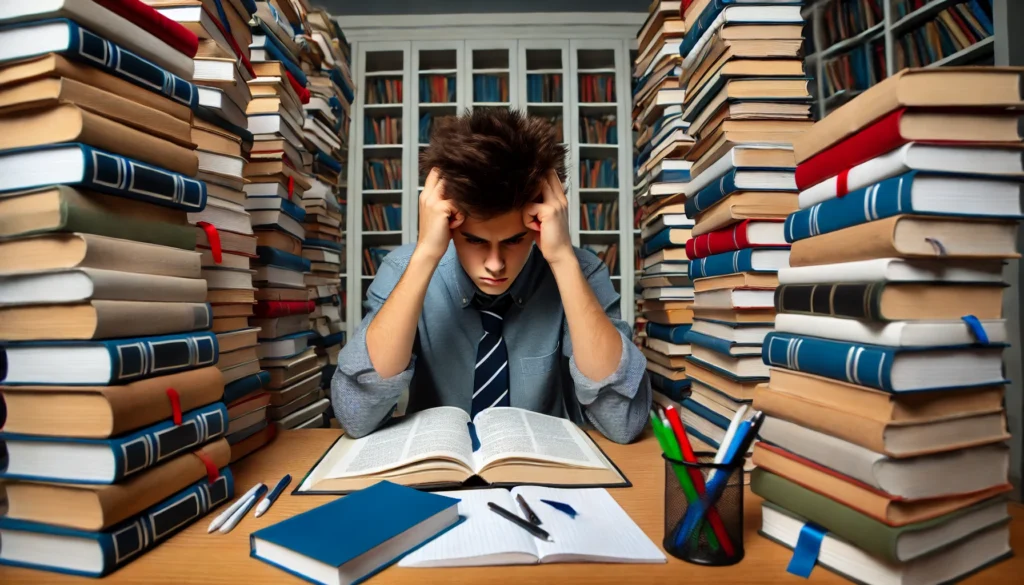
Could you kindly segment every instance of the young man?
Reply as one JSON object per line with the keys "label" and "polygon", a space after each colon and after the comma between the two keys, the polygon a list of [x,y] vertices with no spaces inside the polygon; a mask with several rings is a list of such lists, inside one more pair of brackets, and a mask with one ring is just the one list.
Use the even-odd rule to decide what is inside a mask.
{"label": "young man", "polygon": [[421,164],[429,173],[419,201],[419,242],[398,248],[385,258],[366,294],[369,312],[341,354],[332,385],[332,403],[342,427],[355,438],[370,433],[389,418],[407,389],[409,413],[441,405],[460,407],[472,415],[485,408],[508,405],[580,421],[580,412],[609,439],[622,443],[632,441],[644,427],[652,400],[645,358],[630,341],[630,326],[620,319],[619,297],[611,284],[607,267],[591,253],[572,247],[568,225],[568,203],[561,184],[565,177],[564,152],[547,122],[511,110],[479,110],[453,120],[437,130]]}

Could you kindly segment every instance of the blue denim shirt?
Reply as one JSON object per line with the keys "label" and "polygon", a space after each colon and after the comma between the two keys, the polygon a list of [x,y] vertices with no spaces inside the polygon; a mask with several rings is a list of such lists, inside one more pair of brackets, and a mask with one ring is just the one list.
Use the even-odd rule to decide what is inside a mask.
{"label": "blue denim shirt", "polygon": [[[513,301],[504,318],[503,331],[509,355],[510,399],[512,406],[583,422],[583,416],[610,440],[628,443],[643,430],[653,398],[643,354],[631,343],[631,327],[620,318],[619,295],[612,286],[607,267],[592,253],[576,248],[576,255],[584,274],[606,314],[619,331],[622,342],[622,355],[616,371],[601,381],[591,380],[577,369],[562,301],[549,265],[535,246],[523,269],[508,291]],[[353,337],[341,351],[332,384],[332,404],[341,426],[353,437],[365,436],[386,421],[407,389],[409,413],[437,406],[455,406],[471,412],[477,346],[483,333],[479,312],[470,304],[478,290],[462,268],[451,243],[430,280],[418,324],[412,359],[405,371],[386,379],[378,375],[369,357],[366,342],[366,329],[397,284],[409,262],[415,245],[408,243],[387,255],[366,294],[367,314]]]}

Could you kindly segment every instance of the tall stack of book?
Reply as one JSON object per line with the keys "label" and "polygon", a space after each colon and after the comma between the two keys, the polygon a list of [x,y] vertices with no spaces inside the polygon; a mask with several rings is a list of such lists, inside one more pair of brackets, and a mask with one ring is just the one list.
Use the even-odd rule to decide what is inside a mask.
{"label": "tall stack of book", "polygon": [[[350,113],[354,90],[349,65],[351,50],[340,28],[325,11],[317,9],[307,12],[308,33],[324,55],[320,69],[309,74],[311,101],[306,107],[307,124],[306,133],[329,131],[340,146],[329,151],[319,149],[314,160],[312,186],[303,196],[302,203],[307,213],[306,232],[302,255],[311,262],[311,272],[305,276],[309,297],[317,305],[310,315],[313,334],[311,342],[316,351],[321,374],[319,392],[309,392],[290,406],[295,409],[312,407],[314,413],[329,400],[331,379],[337,367],[339,353],[346,340],[344,319],[346,292],[342,285],[346,251],[344,239],[347,185],[342,177],[344,164],[347,160]],[[323,412],[325,420],[333,418],[333,409],[327,408]],[[306,425],[316,425],[312,416],[305,420]],[[311,131],[309,123],[317,125]]]}
{"label": "tall stack of book", "polygon": [[686,217],[681,205],[666,204],[680,192],[689,179],[690,163],[682,158],[694,143],[681,116],[682,93],[678,88],[681,58],[678,51],[683,31],[679,2],[664,1],[652,3],[648,17],[638,33],[639,53],[634,66],[633,124],[637,133],[635,166],[634,199],[641,236],[636,246],[640,260],[637,296],[639,300],[637,340],[645,357],[658,402],[683,400],[690,387],[682,361],[690,349],[682,343],[682,336],[691,324],[692,286],[688,276],[688,263],[683,248],[693,222]]}
{"label": "tall stack of book", "polygon": [[696,141],[685,157],[691,164],[690,178],[679,194],[669,198],[666,205],[682,205],[685,216],[695,221],[689,233],[665,242],[684,246],[693,288],[693,326],[681,336],[690,354],[686,359],[686,376],[691,384],[691,395],[681,402],[680,414],[688,432],[717,449],[736,411],[752,399],[754,386],[767,379],[768,369],[760,362],[760,347],[774,320],[773,297],[779,267],[787,266],[788,245],[782,235],[782,220],[797,207],[792,142],[811,125],[808,86],[799,55],[803,22],[798,4],[790,1],[765,1],[739,6],[728,0],[690,2],[683,12],[686,33],[679,47],[682,58],[680,85],[685,91],[681,117]]}
{"label": "tall stack of book", "polygon": [[0,382],[7,413],[1,441],[7,453],[2,477],[7,493],[8,511],[0,521],[0,563],[97,577],[115,570],[233,496],[229,446],[223,438],[228,425],[213,319],[194,231],[186,215],[206,208],[207,188],[196,176],[199,164],[190,135],[191,108],[196,107],[196,87],[189,82],[198,38],[136,0],[2,4],[0,10],[0,205]]}
{"label": "tall stack of book", "polygon": [[886,79],[823,119],[795,143],[800,210],[787,217],[783,231],[791,244],[790,267],[779,271],[776,330],[766,337],[761,356],[771,368],[769,384],[757,387],[753,405],[768,414],[754,457],[753,491],[764,498],[762,534],[792,548],[808,520],[826,531],[818,560],[825,567],[861,583],[915,582],[928,584],[954,581],[1010,554],[1007,506],[1000,494],[1010,490],[1002,356],[1008,340],[1003,311],[1003,261],[1015,258],[1023,173],[1018,125],[1024,69],[964,68],[906,70]]}

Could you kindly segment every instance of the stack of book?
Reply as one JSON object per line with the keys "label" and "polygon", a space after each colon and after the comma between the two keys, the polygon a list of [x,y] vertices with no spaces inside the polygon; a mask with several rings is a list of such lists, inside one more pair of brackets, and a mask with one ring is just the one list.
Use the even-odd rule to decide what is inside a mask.
{"label": "stack of book", "polygon": [[218,348],[195,232],[186,216],[207,206],[207,185],[195,178],[200,168],[188,124],[198,99],[191,77],[197,37],[138,1],[64,3],[3,3],[0,13],[0,205],[0,381],[7,415],[0,442],[5,444],[4,480],[9,509],[0,522],[0,563],[93,576],[105,575],[135,558],[233,496],[229,446],[222,438],[228,426]]}
{"label": "stack of book", "polygon": [[1002,356],[1009,340],[1003,310],[1003,262],[1016,257],[1017,222],[1021,217],[1021,140],[1017,127],[1023,69],[965,68],[906,70],[882,82],[823,119],[795,143],[800,210],[787,217],[783,232],[792,245],[789,268],[780,269],[775,299],[777,329],[766,337],[761,356],[771,368],[769,384],[757,387],[753,405],[768,414],[754,458],[753,490],[764,498],[762,533],[792,548],[806,521],[826,529],[819,564],[864,583],[917,582],[948,583],[1010,554],[1007,506],[1000,494],[1010,490]]}
{"label": "stack of book", "polygon": [[679,47],[682,58],[680,85],[685,91],[680,117],[695,142],[684,158],[690,162],[689,180],[680,191],[662,202],[669,207],[682,205],[684,216],[693,220],[692,227],[652,238],[649,248],[679,246],[690,261],[688,272],[691,283],[693,325],[679,336],[689,355],[684,359],[691,395],[681,401],[680,415],[688,432],[717,449],[736,411],[752,399],[754,385],[767,379],[768,369],[760,362],[760,347],[774,320],[773,299],[777,269],[788,265],[788,245],[782,234],[782,219],[797,207],[792,141],[811,126],[808,85],[799,56],[803,20],[794,2],[766,1],[739,7],[732,2],[716,1],[690,3],[684,11],[685,34]]}

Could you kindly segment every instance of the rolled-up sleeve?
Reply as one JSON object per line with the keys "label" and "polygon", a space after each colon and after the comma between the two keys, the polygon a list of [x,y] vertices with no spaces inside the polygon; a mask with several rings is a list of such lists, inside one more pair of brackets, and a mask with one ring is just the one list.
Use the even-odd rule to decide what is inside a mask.
{"label": "rolled-up sleeve", "polygon": [[651,406],[652,396],[650,381],[646,369],[646,358],[631,341],[630,325],[621,319],[620,308],[620,296],[615,290],[611,282],[608,269],[603,263],[590,268],[580,259],[589,284],[606,314],[620,334],[622,349],[620,360],[615,371],[602,380],[594,381],[579,371],[572,353],[572,345],[567,323],[563,328],[562,346],[569,359],[569,370],[574,382],[576,395],[589,421],[606,437],[618,443],[629,443],[641,433],[646,423]]}
{"label": "rolled-up sleeve", "polygon": [[352,339],[342,349],[338,358],[338,366],[331,383],[331,401],[336,417],[347,434],[357,438],[369,434],[389,418],[404,391],[408,389],[414,370],[415,354],[406,369],[395,376],[383,379],[374,368],[368,353],[366,334],[368,327],[398,282],[405,268],[389,255],[381,264],[379,271],[368,289],[365,303],[369,310]]}

